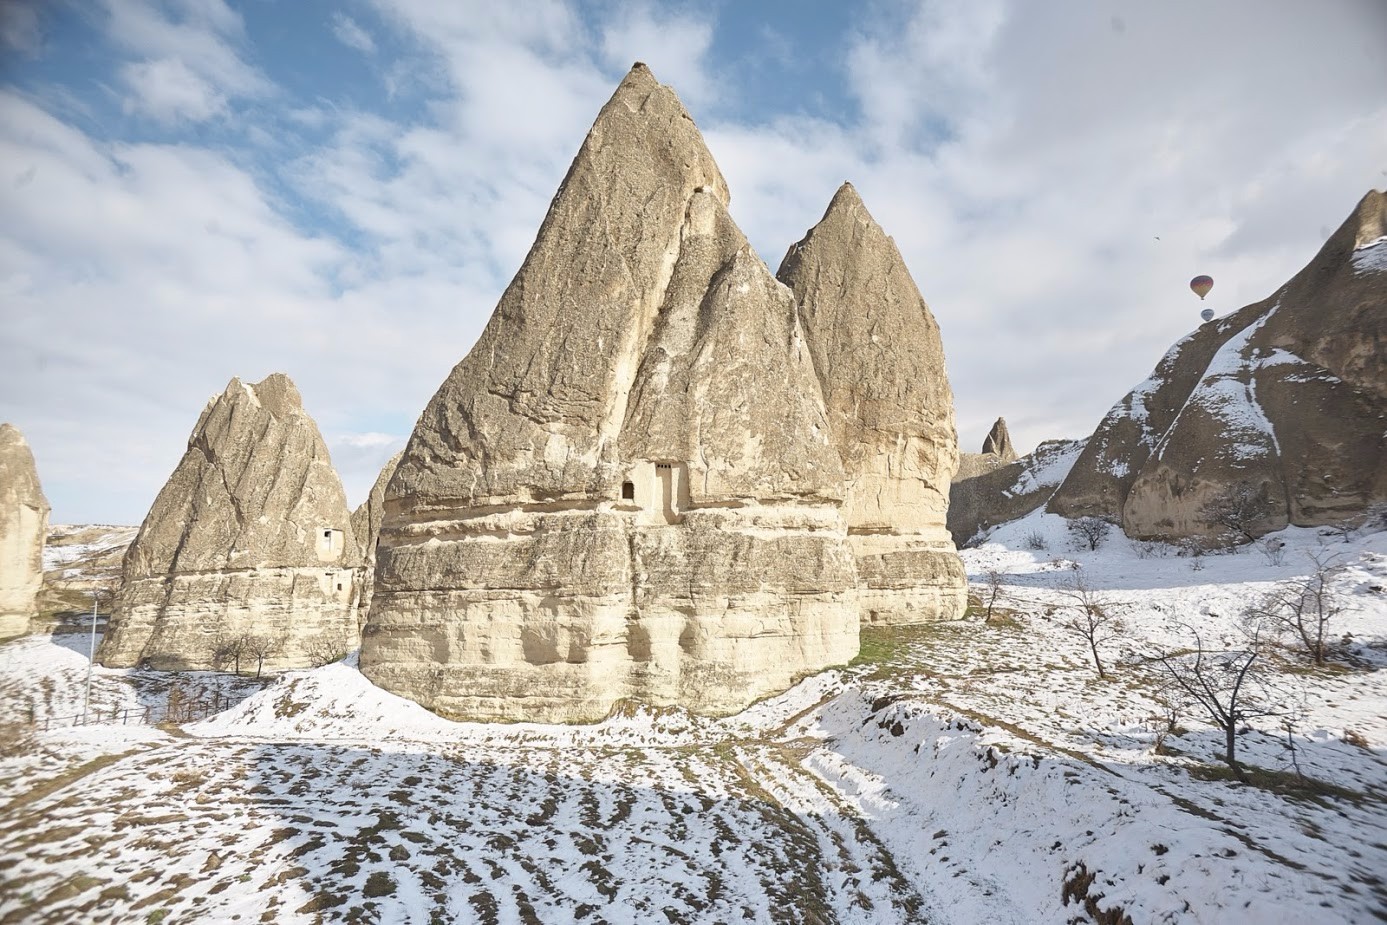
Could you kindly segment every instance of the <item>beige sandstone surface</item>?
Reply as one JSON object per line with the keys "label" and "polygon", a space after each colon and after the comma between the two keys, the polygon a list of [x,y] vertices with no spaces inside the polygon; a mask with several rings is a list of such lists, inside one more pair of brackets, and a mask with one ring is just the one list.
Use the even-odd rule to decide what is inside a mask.
{"label": "beige sandstone surface", "polygon": [[939,328],[892,240],[874,220],[851,183],[841,185],[820,222],[788,250],[777,275],[793,291],[800,305],[806,337],[824,397],[835,448],[841,457],[846,481],[845,515],[858,569],[864,623],[900,624],[961,617],[966,605],[966,577],[945,523],[950,483],[959,461],[953,407]]}
{"label": "beige sandstone surface", "polygon": [[231,638],[267,639],[273,648],[263,667],[272,670],[313,665],[323,648],[350,649],[358,638],[355,604],[361,560],[343,490],[317,426],[303,408],[298,391],[287,377],[277,373],[252,386],[235,379],[205,407],[189,440],[187,451],[156,499],[123,561],[123,585],[97,660],[110,667],[146,666],[169,670],[221,668],[215,652]]}
{"label": "beige sandstone surface", "polygon": [[458,364],[426,408],[386,489],[377,550],[375,593],[362,642],[361,669],[376,683],[447,716],[489,720],[592,721],[624,699],[680,705],[702,713],[730,713],[810,672],[850,660],[859,650],[855,563],[842,514],[844,479],[793,295],[758,260],[727,212],[727,187],[692,120],[673,92],[637,64],[602,110],[560,188],[526,259],[473,350]]}
{"label": "beige sandstone surface", "polygon": [[31,620],[36,614],[35,600],[42,584],[42,559],[50,508],[40,485],[32,452],[18,429],[7,423],[0,425],[0,640],[29,633]]}
{"label": "beige sandstone surface", "polygon": [[369,492],[366,500],[351,515],[351,525],[362,554],[362,568],[359,581],[357,610],[358,622],[364,624],[368,616],[374,588],[374,573],[376,558],[376,547],[383,515],[385,490],[403,454],[403,450],[390,458],[379,473]]}
{"label": "beige sandstone surface", "polygon": [[1268,502],[1267,513],[1252,526],[1260,534],[1291,524],[1310,526],[1350,519],[1387,500],[1387,196],[1372,190],[1309,264],[1267,299],[1206,324],[1170,349],[1150,378],[1122,399],[1106,416],[1047,509],[1065,516],[1099,515],[1119,523],[1130,536],[1169,539],[1217,534],[1200,511],[1210,499],[1243,485]]}

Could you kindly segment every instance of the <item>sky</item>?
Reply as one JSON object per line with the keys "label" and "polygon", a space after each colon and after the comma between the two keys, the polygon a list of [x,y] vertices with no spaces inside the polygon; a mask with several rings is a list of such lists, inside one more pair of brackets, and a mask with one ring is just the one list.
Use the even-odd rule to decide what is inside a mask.
{"label": "sky", "polygon": [[139,523],[180,457],[203,405],[231,379],[289,373],[325,438],[355,506],[454,364],[468,352],[528,249],[551,199],[597,112],[636,59],[682,97],[729,182],[732,215],[773,270],[849,179],[898,247],[942,329],[962,449],[975,452],[999,415],[1024,453],[1041,440],[1082,436],[1200,320],[1187,280],[1205,272],[1217,281],[1206,304],[1221,315],[1265,297],[1302,267],[1369,189],[1387,187],[1387,4],[1379,0],[1180,0],[901,2],[704,2],[347,0],[0,0],[0,420],[15,424],[31,443],[55,522]]}

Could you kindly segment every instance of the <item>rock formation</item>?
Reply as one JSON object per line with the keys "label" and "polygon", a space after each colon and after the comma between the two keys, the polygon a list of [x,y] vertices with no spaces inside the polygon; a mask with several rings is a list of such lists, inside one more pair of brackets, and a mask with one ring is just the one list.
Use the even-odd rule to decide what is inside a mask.
{"label": "rock formation", "polygon": [[1258,501],[1259,514],[1249,526],[1258,535],[1290,524],[1317,525],[1350,518],[1387,498],[1387,196],[1372,190],[1323,247],[1311,263],[1267,299],[1205,325],[1175,345],[1146,380],[1110,410],[1047,508],[1066,517],[1097,515],[1120,523],[1129,536],[1165,539],[1222,532],[1206,516],[1210,501],[1242,492]]}
{"label": "rock formation", "polygon": [[723,714],[859,651],[854,562],[842,514],[843,474],[793,296],[770,275],[727,213],[727,186],[678,98],[638,63],[603,108],[553,201],[529,254],[472,351],[454,369],[422,414],[385,493],[370,619],[363,633],[361,667],[372,681],[447,716],[491,720],[592,721],[626,698]]}
{"label": "rock formation", "polygon": [[[1020,518],[1045,505],[1065,478],[1084,447],[1085,440],[1056,440],[1041,443],[1034,452],[1007,464],[995,463],[969,476],[957,478],[952,482],[947,523],[955,542],[961,547],[976,542],[989,528]],[[995,454],[975,454],[992,459]]]}
{"label": "rock formation", "polygon": [[1004,418],[999,417],[985,439],[980,453],[959,453],[959,466],[953,478],[954,482],[979,476],[1016,461],[1018,456],[1012,444]]}
{"label": "rock formation", "polygon": [[820,222],[789,250],[776,276],[799,300],[806,338],[824,396],[833,441],[847,478],[844,512],[857,564],[864,622],[899,624],[960,617],[966,605],[966,575],[945,525],[949,484],[959,460],[953,408],[939,329],[893,242],[873,219],[851,183],[841,185]]}
{"label": "rock formation", "polygon": [[[322,660],[324,651],[352,648],[358,639],[354,586],[361,560],[340,480],[332,467],[326,446],[292,382],[280,373],[251,386],[233,378],[223,393],[208,402],[190,437],[187,451],[153,504],[123,562],[123,586],[97,660],[110,667],[146,666],[170,670],[230,667],[238,640],[264,650],[266,670],[304,667]],[[255,665],[259,655],[242,651],[240,666]]]}
{"label": "rock formation", "polygon": [[376,559],[376,547],[382,521],[385,490],[403,454],[403,450],[393,456],[382,469],[369,492],[368,498],[353,513],[351,519],[352,530],[361,550],[363,563],[358,584],[358,602],[357,606],[358,622],[363,623],[367,620],[374,589],[374,570]]}
{"label": "rock formation", "polygon": [[1014,462],[1018,457],[1013,445],[1004,419],[999,417],[984,442],[982,450],[983,454],[993,454],[1005,463]]}
{"label": "rock formation", "polygon": [[39,482],[32,452],[20,432],[10,424],[0,424],[0,640],[22,635],[29,631],[31,618],[36,614],[35,599],[42,585],[42,557],[50,509]]}

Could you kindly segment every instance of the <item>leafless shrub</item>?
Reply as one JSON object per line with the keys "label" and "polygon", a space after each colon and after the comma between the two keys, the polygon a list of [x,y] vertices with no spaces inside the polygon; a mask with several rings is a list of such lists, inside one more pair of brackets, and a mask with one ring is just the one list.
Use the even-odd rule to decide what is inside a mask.
{"label": "leafless shrub", "polygon": [[1123,632],[1125,627],[1117,614],[1118,606],[1108,597],[1090,587],[1081,574],[1071,579],[1062,592],[1066,602],[1061,605],[1059,627],[1082,638],[1089,648],[1099,679],[1106,679],[1107,675],[1099,650]]}
{"label": "leafless shrub", "polygon": [[1312,573],[1306,577],[1282,583],[1244,611],[1243,620],[1252,628],[1271,638],[1291,639],[1316,666],[1323,666],[1332,641],[1330,624],[1344,611],[1344,603],[1332,585],[1345,568],[1334,556],[1321,553],[1307,553],[1314,566]]}
{"label": "leafless shrub", "polygon": [[1162,702],[1178,709],[1195,708],[1204,713],[1224,737],[1224,759],[1237,779],[1246,782],[1246,777],[1236,758],[1236,745],[1238,732],[1253,719],[1287,714],[1285,693],[1278,688],[1269,672],[1264,671],[1264,641],[1254,632],[1247,635],[1241,647],[1222,649],[1208,648],[1197,629],[1185,626],[1193,645],[1177,651],[1158,651],[1149,659],[1162,669],[1167,682],[1159,695]]}
{"label": "leafless shrub", "polygon": [[231,666],[235,674],[240,674],[242,661],[249,657],[248,643],[249,635],[245,633],[227,633],[220,636],[214,641],[211,660],[213,665],[222,671]]}
{"label": "leafless shrub", "polygon": [[1271,519],[1276,510],[1267,485],[1255,486],[1248,482],[1240,482],[1227,487],[1204,502],[1199,511],[1200,519],[1208,526],[1220,529],[1224,536],[1238,543],[1255,541],[1258,537],[1257,528]]}
{"label": "leafless shrub", "polygon": [[306,640],[306,652],[313,667],[321,667],[338,662],[345,658],[351,651],[351,641],[347,633],[341,630],[324,630]]}
{"label": "leafless shrub", "polygon": [[1257,548],[1263,555],[1269,565],[1280,566],[1285,562],[1285,542],[1277,537],[1266,537],[1256,543]]}
{"label": "leafless shrub", "polygon": [[1004,593],[1003,580],[1005,576],[1000,570],[994,568],[987,570],[984,574],[984,584],[982,592],[982,597],[985,608],[984,622],[992,623],[995,608],[1002,598]]}
{"label": "leafless shrub", "polygon": [[271,636],[267,634],[251,634],[246,636],[246,653],[248,657],[255,660],[256,664],[255,678],[260,679],[265,661],[278,654],[282,649],[284,641],[282,637]]}
{"label": "leafless shrub", "polygon": [[1023,544],[1026,549],[1033,551],[1043,551],[1048,550],[1048,542],[1045,536],[1038,531],[1031,531],[1023,540]]}
{"label": "leafless shrub", "polygon": [[1110,533],[1112,529],[1112,524],[1103,518],[1095,516],[1083,516],[1068,522],[1067,527],[1069,531],[1081,548],[1086,547],[1092,551],[1096,551]]}

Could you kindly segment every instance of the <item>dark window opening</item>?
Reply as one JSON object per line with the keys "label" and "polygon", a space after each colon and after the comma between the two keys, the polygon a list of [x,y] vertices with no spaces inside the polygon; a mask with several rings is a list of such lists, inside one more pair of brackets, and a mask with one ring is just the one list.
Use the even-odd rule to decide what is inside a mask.
{"label": "dark window opening", "polygon": [[621,492],[621,496],[622,500],[635,500],[635,487],[633,482],[629,481],[625,481],[622,485]]}
{"label": "dark window opening", "polygon": [[336,586],[337,591],[342,591],[343,589],[343,584],[339,582]]}
{"label": "dark window opening", "polygon": [[324,530],[323,535],[324,539],[331,539],[332,532],[329,528],[328,530]]}
{"label": "dark window opening", "polygon": [[656,470],[672,470],[672,464],[670,463],[656,463]]}

